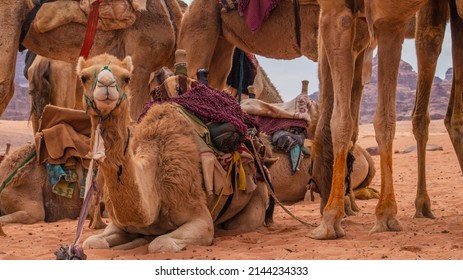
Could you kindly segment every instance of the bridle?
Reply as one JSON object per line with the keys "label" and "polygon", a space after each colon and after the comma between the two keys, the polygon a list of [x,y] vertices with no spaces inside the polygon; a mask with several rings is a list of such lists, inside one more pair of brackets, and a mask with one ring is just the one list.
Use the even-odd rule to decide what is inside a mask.
{"label": "bridle", "polygon": [[100,123],[110,117],[112,112],[118,108],[121,104],[121,103],[127,99],[127,95],[125,91],[122,94],[117,80],[118,79],[115,80],[116,84],[116,86],[115,84],[116,90],[119,94],[119,96],[118,101],[116,105],[107,115],[103,115],[102,113],[97,107],[94,100],[94,92],[97,86],[98,80],[98,76],[102,71],[106,70],[112,73],[112,71],[109,65],[105,65],[97,72],[95,69],[94,74],[94,81],[92,85],[92,87],[90,91],[90,95],[87,95],[84,91],[84,96],[86,107],[86,112],[88,112],[88,109],[91,108],[96,112],[100,120]]}

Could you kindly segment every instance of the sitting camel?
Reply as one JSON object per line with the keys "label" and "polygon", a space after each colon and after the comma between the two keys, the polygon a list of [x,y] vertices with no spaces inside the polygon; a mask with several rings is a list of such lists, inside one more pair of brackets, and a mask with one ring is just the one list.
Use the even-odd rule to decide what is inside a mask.
{"label": "sitting camel", "polygon": [[[215,172],[211,191],[205,185],[206,181],[201,172],[201,152],[211,155],[211,150],[204,150],[203,139],[198,135],[199,123],[188,118],[189,113],[178,102],[155,103],[144,115],[138,124],[128,129],[130,122],[129,108],[132,95],[129,88],[133,67],[131,58],[127,57],[121,61],[111,55],[105,54],[88,59],[79,58],[77,72],[83,83],[85,95],[91,105],[88,112],[92,122],[92,141],[102,141],[106,158],[99,163],[99,169],[104,179],[103,189],[104,199],[111,223],[103,233],[89,237],[83,244],[83,248],[105,248],[126,249],[136,247],[149,242],[148,252],[179,251],[191,244],[202,245],[211,245],[214,235],[214,226],[236,231],[249,231],[264,225],[269,196],[263,181],[255,180],[255,171],[254,160],[246,163],[244,157],[234,158],[242,162],[242,168],[237,168],[236,161],[232,166],[243,175],[248,174],[233,182],[239,185],[240,189],[230,189],[226,187],[230,182],[217,180]],[[207,86],[199,85],[188,92],[205,90]],[[241,189],[244,177],[247,190]],[[222,98],[229,98],[227,94],[222,94]],[[227,210],[223,206],[231,202]],[[209,93],[202,98],[211,98]],[[215,158],[211,158],[214,166]],[[186,94],[178,96],[184,98]]]}
{"label": "sitting camel", "polygon": [[[257,99],[246,99],[241,102],[241,108],[246,112],[255,117],[257,122],[260,126],[261,132],[267,134],[272,148],[272,157],[278,158],[270,170],[272,182],[277,199],[283,202],[296,202],[305,199],[307,190],[319,192],[318,190],[310,189],[310,169],[312,162],[311,156],[312,142],[319,116],[319,104],[308,98],[308,81],[303,81],[301,94],[291,101],[270,104]],[[356,144],[352,152],[354,159],[350,181],[351,192],[346,200],[346,210],[350,215],[359,210],[355,203],[355,198],[364,199],[379,198],[379,193],[368,186],[373,178],[376,172],[373,160],[368,152]],[[294,117],[292,111],[296,106],[306,106],[308,116],[304,115]],[[300,146],[301,151],[293,156],[290,147]],[[248,91],[254,92],[251,86]],[[300,155],[300,159],[296,158]]]}
{"label": "sitting camel", "polygon": [[[13,96],[14,90],[14,79],[18,45],[21,44],[26,48],[42,56],[72,63],[76,62],[80,54],[86,34],[87,14],[80,8],[79,1],[67,1],[63,0],[47,2],[41,6],[34,21],[25,24],[22,36],[21,29],[26,20],[26,16],[33,8],[34,3],[39,1],[20,0],[3,2],[0,6],[0,20],[2,27],[0,34],[0,64],[2,68],[0,72],[0,117]],[[128,1],[103,1],[100,7],[100,16],[103,11],[103,5],[113,2],[120,6],[116,9],[108,9],[116,13],[121,6],[127,8],[121,16],[131,15],[131,21],[127,21],[124,27],[109,28],[103,24],[100,18],[97,28],[94,42],[89,52],[90,57],[105,52],[111,53],[121,58],[130,55],[135,63],[134,76],[137,95],[131,103],[131,110],[132,118],[136,119],[143,108],[144,103],[149,100],[148,81],[150,73],[166,65],[173,65],[176,42],[177,32],[181,24],[182,13],[177,0],[136,0]],[[83,1],[89,3],[95,1]],[[23,36],[24,40],[20,42]]]}
{"label": "sitting camel", "polygon": [[[63,116],[67,110],[48,106],[44,111],[45,119],[52,119],[58,126],[50,126],[47,132],[40,131],[36,135],[36,139],[40,144],[38,151],[35,144],[26,144],[8,155],[0,164],[0,213],[0,229],[2,223],[18,223],[29,224],[41,221],[52,222],[67,218],[75,219],[79,216],[83,201],[83,190],[80,183],[83,178],[85,165],[83,160],[76,160],[78,153],[88,153],[88,147],[85,151],[80,152],[70,145],[66,148],[69,155],[66,165],[70,168],[56,169],[55,165],[49,165],[50,159],[46,160],[46,150],[52,150],[52,147],[46,148],[47,144],[56,143],[53,139],[49,143],[45,138],[56,138],[55,132],[68,134],[69,130],[63,131],[58,128],[67,121]],[[102,221],[99,207],[95,207],[91,211],[90,217],[91,221],[89,227],[95,229],[105,228],[106,224]],[[75,122],[85,131],[85,122],[90,122],[83,111],[73,111],[80,120]],[[59,173],[59,178],[53,177],[53,185],[49,177],[49,171],[52,166],[56,175],[56,170],[63,170],[67,174]],[[81,136],[80,143],[85,142],[85,136]],[[50,117],[55,114],[60,116]],[[60,177],[66,175],[66,179]],[[55,149],[52,154],[56,155]]]}

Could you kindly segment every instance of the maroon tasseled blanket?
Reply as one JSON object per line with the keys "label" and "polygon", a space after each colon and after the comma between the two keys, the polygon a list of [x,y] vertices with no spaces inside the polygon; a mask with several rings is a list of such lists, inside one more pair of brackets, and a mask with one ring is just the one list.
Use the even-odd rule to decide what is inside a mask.
{"label": "maroon tasseled blanket", "polygon": [[273,9],[279,4],[280,0],[240,0],[238,7],[239,12],[243,14],[246,22],[251,31],[254,32],[258,30],[271,11]]}
{"label": "maroon tasseled blanket", "polygon": [[[227,122],[233,124],[239,133],[246,135],[247,133],[247,125],[249,118],[242,110],[237,102],[229,93],[217,90],[199,83],[198,84],[182,95],[166,100],[164,101],[177,103],[206,123],[211,122]],[[149,102],[146,106],[139,120],[143,117],[145,113],[155,102]]]}
{"label": "maroon tasseled blanket", "polygon": [[269,135],[274,133],[279,130],[285,129],[292,126],[302,128],[304,132],[304,133],[307,137],[307,123],[305,120],[301,119],[295,119],[277,118],[273,118],[258,116],[254,116],[254,118],[261,131],[264,132]]}

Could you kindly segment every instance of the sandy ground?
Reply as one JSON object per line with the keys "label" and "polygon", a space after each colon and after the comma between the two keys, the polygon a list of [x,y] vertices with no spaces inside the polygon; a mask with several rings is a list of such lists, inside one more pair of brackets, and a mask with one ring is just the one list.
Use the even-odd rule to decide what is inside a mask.
{"label": "sandy ground", "polygon": [[[415,210],[414,201],[416,190],[417,157],[415,152],[403,154],[394,153],[394,179],[398,208],[398,217],[404,229],[402,232],[392,232],[368,234],[375,221],[374,211],[377,200],[357,201],[362,211],[356,216],[347,217],[341,222],[347,236],[336,240],[317,241],[306,237],[307,233],[320,223],[319,202],[304,201],[288,206],[293,213],[310,224],[309,228],[299,223],[284,212],[280,207],[276,206],[275,223],[268,227],[262,227],[253,232],[229,237],[218,232],[212,246],[190,246],[180,253],[164,253],[152,254],[147,252],[147,245],[129,251],[111,250],[85,250],[89,259],[144,259],[157,260],[176,259],[217,260],[282,260],[326,260],[373,259],[406,260],[424,259],[437,260],[454,259],[459,260],[463,259],[463,191],[463,178],[450,141],[442,121],[433,121],[430,128],[431,134],[428,143],[442,145],[443,151],[430,151],[427,155],[427,172],[429,193],[432,199],[432,209],[437,218],[433,220],[413,218]],[[77,221],[65,220],[51,224],[42,222],[31,225],[9,224],[4,226],[7,237],[0,237],[0,259],[55,259],[54,251],[62,245],[73,243]],[[30,126],[25,122],[0,121],[0,155],[3,151],[6,142],[10,142],[14,150],[24,143],[33,141]],[[393,150],[401,151],[415,144],[410,122],[398,122]],[[363,125],[360,131],[359,144],[365,147],[377,146],[372,125]],[[374,156],[377,174],[371,186],[380,190],[379,156]],[[81,241],[94,234],[102,230],[91,230],[85,227]]]}

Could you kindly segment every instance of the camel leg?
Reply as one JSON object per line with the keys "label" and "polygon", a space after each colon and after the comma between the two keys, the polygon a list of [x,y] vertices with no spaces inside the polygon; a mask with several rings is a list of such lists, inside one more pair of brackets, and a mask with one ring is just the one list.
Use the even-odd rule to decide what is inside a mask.
{"label": "camel leg", "polygon": [[428,139],[430,118],[428,109],[432,84],[434,76],[438,58],[440,54],[445,31],[446,19],[448,7],[447,2],[435,0],[427,2],[420,10],[417,17],[416,46],[418,65],[418,74],[416,96],[415,104],[412,116],[413,130],[414,135],[417,142],[418,168],[417,195],[416,193],[415,206],[416,210],[415,217],[420,218],[424,217],[435,218],[431,210],[431,202],[427,192],[426,179],[426,146]]}
{"label": "camel leg", "polygon": [[[45,220],[45,214],[43,209],[44,208],[37,205],[37,207],[30,207],[33,205],[27,205],[29,211],[23,210],[11,213],[6,215],[0,216],[0,224],[3,223],[11,223],[32,224],[41,221]],[[35,208],[36,209],[31,209],[31,208]]]}
{"label": "camel leg", "polygon": [[224,229],[238,233],[247,232],[254,230],[259,227],[264,225],[265,215],[266,210],[268,206],[268,193],[265,183],[259,182],[257,187],[252,196],[249,202],[243,210],[237,215],[231,219],[224,223]]}
{"label": "camel leg", "polygon": [[397,208],[393,186],[393,174],[392,149],[396,123],[396,90],[399,66],[401,55],[402,44],[404,39],[405,27],[399,24],[395,26],[387,22],[375,30],[378,38],[378,98],[377,110],[374,119],[374,124],[376,139],[380,151],[381,191],[380,198],[376,207],[376,223],[370,233],[388,231],[401,231],[402,227],[396,218]]}
{"label": "camel leg", "polygon": [[2,225],[0,222],[0,236],[6,236],[5,231],[4,233]]}
{"label": "camel leg", "polygon": [[[353,123],[351,109],[351,93],[353,81],[354,69],[354,59],[352,51],[355,25],[351,9],[342,1],[319,0],[321,9],[320,14],[320,34],[322,45],[319,49],[319,54],[325,51],[328,59],[333,81],[334,97],[332,116],[330,121],[334,160],[332,181],[330,195],[327,203],[324,209],[321,224],[309,234],[309,237],[316,239],[332,239],[341,237],[345,235],[344,231],[341,227],[341,220],[345,214],[344,207],[345,180],[347,168],[346,162],[353,131]],[[322,107],[327,105],[322,103]]]}
{"label": "camel leg", "polygon": [[0,9],[0,19],[2,19],[2,24],[8,25],[2,27],[2,31],[0,35],[0,83],[0,116],[2,115],[14,94],[14,80],[18,46],[21,26],[27,10],[26,1],[13,1],[13,2],[6,4]]}
{"label": "camel leg", "polygon": [[188,245],[199,245],[206,246],[211,245],[214,237],[214,227],[211,215],[206,206],[204,206],[199,213],[195,213],[193,218],[169,233],[156,238],[149,244],[148,250],[150,253],[159,252],[177,252],[182,250]]}
{"label": "camel leg", "polygon": [[227,78],[231,70],[232,66],[232,59],[235,46],[231,44],[222,37],[219,37],[214,52],[208,71],[209,71],[209,85],[218,89],[223,89],[227,86],[226,84]]}
{"label": "camel leg", "polygon": [[324,207],[326,206],[330,194],[332,177],[333,159],[333,149],[331,139],[330,121],[332,116],[333,92],[331,73],[325,51],[322,50],[323,44],[319,37],[319,50],[318,68],[320,83],[320,95],[319,100],[322,105],[320,108],[320,117],[318,121],[312,146],[312,177],[315,182],[320,193],[320,213],[323,214]]}
{"label": "camel leg", "polygon": [[[192,2],[182,20],[182,27],[179,35],[178,48],[186,50],[188,67],[188,76],[192,78],[196,79],[196,74],[199,69],[205,69],[209,71],[210,65],[220,32],[220,16],[216,1],[204,0],[197,0]],[[219,85],[214,84],[213,81],[208,85],[218,88]],[[218,16],[209,16],[214,14]],[[195,41],[189,41],[190,38]]]}
{"label": "camel leg", "polygon": [[[353,127],[352,142],[354,145],[352,149],[354,148],[358,137],[359,129],[359,123],[360,109],[361,99],[363,91],[363,84],[362,77],[363,73],[364,55],[364,51],[368,43],[368,40],[362,40],[364,42],[357,42],[361,40],[357,40],[356,44],[356,48],[363,48],[357,56],[355,60],[355,65],[353,83],[352,87],[351,106],[352,117],[354,125]],[[355,202],[355,196],[353,190],[354,186],[351,184],[349,193],[345,198],[346,201],[345,206],[345,210],[347,215],[354,215],[361,210]],[[357,46],[357,45],[362,43],[362,46]],[[362,26],[359,22],[358,27]],[[367,33],[367,29],[365,32]],[[354,163],[355,166],[355,160]]]}
{"label": "camel leg", "polygon": [[450,3],[450,15],[452,46],[453,72],[453,80],[450,99],[445,120],[445,124],[454,148],[461,168],[463,170],[463,123],[463,109],[462,105],[463,91],[463,86],[461,82],[461,77],[463,77],[463,50],[461,47],[463,43],[463,20],[458,15],[456,10],[455,1],[451,0]]}
{"label": "camel leg", "polygon": [[84,241],[83,246],[84,249],[107,249],[112,248],[127,249],[131,249],[139,246],[148,243],[145,239],[140,237],[140,235],[136,234],[131,234],[124,231],[116,226],[112,222],[104,229],[103,233],[91,236]]}

